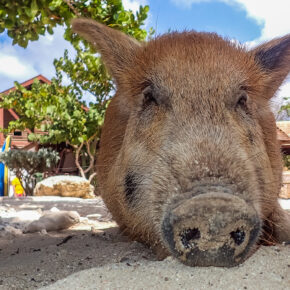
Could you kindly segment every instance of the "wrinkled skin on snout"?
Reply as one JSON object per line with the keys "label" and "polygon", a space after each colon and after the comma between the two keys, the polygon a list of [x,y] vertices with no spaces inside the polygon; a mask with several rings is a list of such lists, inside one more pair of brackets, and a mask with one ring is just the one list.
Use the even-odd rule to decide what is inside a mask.
{"label": "wrinkled skin on snout", "polygon": [[290,240],[290,216],[280,208],[277,198],[281,185],[281,158],[277,141],[275,121],[269,107],[269,102],[289,72],[290,66],[290,35],[271,41],[248,52],[243,46],[225,40],[215,34],[191,32],[166,34],[147,43],[140,43],[122,33],[87,19],[78,19],[73,21],[73,29],[96,47],[101,54],[106,65],[115,80],[117,91],[108,108],[100,144],[98,178],[103,198],[123,232],[131,237],[155,248],[159,256],[173,255],[189,266],[235,266],[251,255],[259,242],[281,242]]}

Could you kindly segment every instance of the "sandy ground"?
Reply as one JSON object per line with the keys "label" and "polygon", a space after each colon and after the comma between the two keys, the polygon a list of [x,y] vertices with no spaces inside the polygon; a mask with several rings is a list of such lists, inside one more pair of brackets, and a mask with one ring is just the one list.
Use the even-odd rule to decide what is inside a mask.
{"label": "sandy ground", "polygon": [[[163,261],[158,261],[153,253],[146,247],[136,242],[131,242],[125,237],[121,235],[101,199],[87,200],[72,198],[42,197],[30,197],[22,200],[4,198],[0,199],[0,289],[31,289],[35,288],[54,289],[215,289],[290,289],[290,246],[261,247],[254,255],[243,264],[232,269],[210,267],[206,268],[193,268],[185,266],[172,258],[168,258]],[[30,221],[38,218],[42,212],[54,208],[61,210],[76,210],[82,218],[80,223],[66,230],[58,232],[23,234],[21,230]]]}

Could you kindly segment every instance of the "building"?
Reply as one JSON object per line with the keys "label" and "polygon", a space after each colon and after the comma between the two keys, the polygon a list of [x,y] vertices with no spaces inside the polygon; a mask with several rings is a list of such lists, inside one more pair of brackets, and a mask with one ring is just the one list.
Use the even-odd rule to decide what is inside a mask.
{"label": "building", "polygon": [[[34,150],[34,148],[36,145],[29,141],[28,140],[28,136],[31,132],[28,128],[23,131],[15,130],[14,132],[9,134],[10,136],[11,134],[11,148],[18,149],[30,150]],[[0,127],[3,128],[7,128],[10,121],[16,120],[20,118],[19,117],[16,112],[12,109],[6,109],[0,108]],[[48,79],[41,75],[39,75],[22,83],[20,84],[23,86],[27,89],[31,88],[32,83],[33,85],[34,80],[38,79],[41,83],[51,83]],[[0,93],[0,95],[4,95],[10,93],[10,92],[15,90],[15,86]],[[5,140],[5,137],[3,133],[0,133],[0,145],[2,149],[2,147]],[[36,133],[45,133],[38,130],[36,130]]]}
{"label": "building", "polygon": [[277,125],[277,130],[278,140],[279,140],[281,145],[281,149],[284,154],[290,155],[290,121],[280,121],[276,123]]}
{"label": "building", "polygon": [[[48,146],[59,152],[60,156],[60,160],[55,173],[58,174],[71,174],[78,175],[78,170],[76,166],[73,152],[71,148],[66,144],[61,144],[57,145]],[[22,131],[16,130],[12,133],[8,133],[11,137],[11,149],[29,150],[36,151],[39,149],[39,145],[28,140],[28,136],[31,131],[27,128]],[[10,121],[16,120],[20,118],[17,114],[13,109],[6,109],[0,108],[0,128],[7,128]],[[41,75],[39,75],[26,81],[20,84],[24,87],[29,90],[36,79],[41,83],[45,83],[50,84],[50,80]],[[0,133],[0,148],[2,148],[6,138],[3,133]],[[16,89],[14,86],[0,93],[2,96]],[[34,133],[42,134],[46,133],[41,131],[42,130],[35,129]],[[88,107],[83,109],[88,110]]]}

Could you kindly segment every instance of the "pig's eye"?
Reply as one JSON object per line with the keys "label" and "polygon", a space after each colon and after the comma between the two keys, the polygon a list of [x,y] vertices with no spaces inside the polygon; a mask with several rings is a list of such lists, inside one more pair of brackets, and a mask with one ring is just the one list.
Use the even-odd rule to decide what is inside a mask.
{"label": "pig's eye", "polygon": [[157,105],[158,105],[158,103],[155,97],[154,96],[152,88],[150,86],[146,88],[142,91],[144,97],[143,102],[143,106],[146,107],[152,104]]}
{"label": "pig's eye", "polygon": [[236,104],[236,108],[238,108],[247,109],[247,105],[248,97],[246,93],[242,93],[239,98]]}

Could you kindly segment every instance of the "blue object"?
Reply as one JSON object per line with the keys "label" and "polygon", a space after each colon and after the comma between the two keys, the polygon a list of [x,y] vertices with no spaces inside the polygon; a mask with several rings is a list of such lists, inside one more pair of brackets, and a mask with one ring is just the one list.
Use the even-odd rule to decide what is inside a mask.
{"label": "blue object", "polygon": [[[0,196],[4,196],[4,181],[5,167],[4,163],[0,162]],[[4,143],[5,144],[3,144],[1,152],[4,152],[5,151],[6,143],[6,139]]]}

